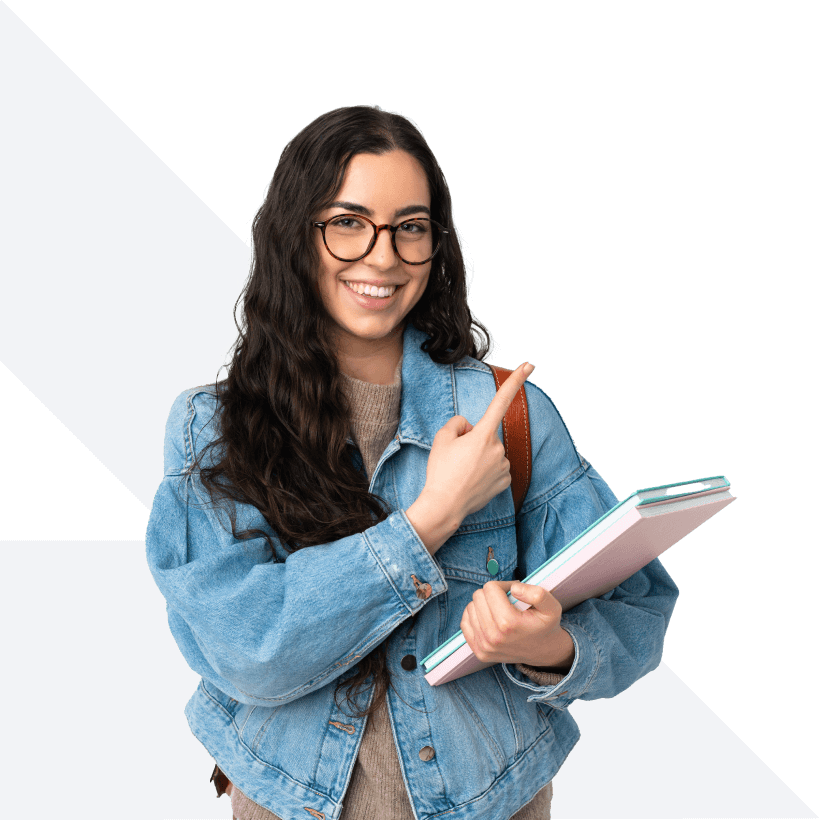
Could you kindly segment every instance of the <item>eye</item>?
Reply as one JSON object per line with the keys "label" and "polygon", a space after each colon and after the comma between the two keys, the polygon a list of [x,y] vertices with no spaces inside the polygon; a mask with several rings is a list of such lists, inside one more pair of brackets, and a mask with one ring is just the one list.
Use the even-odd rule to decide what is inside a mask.
{"label": "eye", "polygon": [[342,216],[330,220],[330,224],[334,226],[338,226],[342,228],[346,228],[361,227],[362,222],[350,216]]}
{"label": "eye", "polygon": [[423,233],[427,230],[427,226],[423,222],[419,222],[418,220],[411,219],[406,222],[402,222],[399,226],[401,228],[414,228],[417,230],[411,231],[402,231],[402,233]]}

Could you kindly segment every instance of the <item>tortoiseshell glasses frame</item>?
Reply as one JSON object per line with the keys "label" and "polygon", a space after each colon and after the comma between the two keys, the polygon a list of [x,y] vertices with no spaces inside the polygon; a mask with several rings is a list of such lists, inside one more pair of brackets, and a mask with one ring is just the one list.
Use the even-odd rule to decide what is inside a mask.
{"label": "tortoiseshell glasses frame", "polygon": [[[312,222],[312,226],[321,229],[325,247],[332,256],[339,261],[350,262],[358,261],[368,255],[375,245],[380,231],[387,228],[391,233],[391,241],[395,253],[404,263],[411,265],[420,265],[425,264],[431,260],[441,248],[445,236],[449,235],[449,231],[437,222],[428,218],[420,218],[416,217],[406,220],[395,226],[389,224],[377,225],[371,220],[360,214],[345,214],[336,215],[325,221],[318,221]],[[373,235],[366,251],[355,259],[346,259],[335,254],[328,245],[325,229],[331,220],[335,220],[346,217],[367,222],[373,227]],[[438,241],[430,256],[421,261],[412,261],[404,259],[399,251],[396,241],[396,233],[402,226],[412,222],[428,222],[438,230]]]}

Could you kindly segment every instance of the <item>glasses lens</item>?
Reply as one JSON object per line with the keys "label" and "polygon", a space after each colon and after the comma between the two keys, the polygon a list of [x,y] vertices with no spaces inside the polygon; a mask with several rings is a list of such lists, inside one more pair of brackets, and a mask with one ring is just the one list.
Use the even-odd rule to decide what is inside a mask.
{"label": "glasses lens", "polygon": [[[326,245],[333,255],[343,260],[352,261],[364,256],[373,238],[373,226],[368,222],[354,215],[344,214],[331,219],[326,223],[325,234]],[[427,219],[418,218],[406,221],[400,224],[395,233],[395,240],[400,258],[407,262],[418,264],[428,261],[437,251],[441,241],[441,232],[436,225]]]}

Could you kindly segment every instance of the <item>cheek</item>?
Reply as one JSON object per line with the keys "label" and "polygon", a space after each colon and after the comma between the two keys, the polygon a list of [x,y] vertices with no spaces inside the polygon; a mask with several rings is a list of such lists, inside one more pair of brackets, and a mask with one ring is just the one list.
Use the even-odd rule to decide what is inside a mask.
{"label": "cheek", "polygon": [[414,304],[420,299],[426,290],[429,284],[430,272],[429,270],[421,275],[416,274],[414,294]]}

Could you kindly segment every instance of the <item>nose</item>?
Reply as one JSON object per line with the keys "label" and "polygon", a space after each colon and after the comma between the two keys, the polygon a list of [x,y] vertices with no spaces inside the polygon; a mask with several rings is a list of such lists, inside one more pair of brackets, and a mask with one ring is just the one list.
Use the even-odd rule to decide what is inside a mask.
{"label": "nose", "polygon": [[393,235],[390,230],[389,226],[386,225],[376,232],[376,240],[370,250],[369,256],[375,253],[381,256],[386,253],[396,256],[396,253],[393,249]]}

